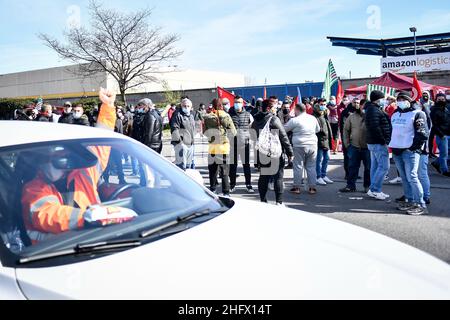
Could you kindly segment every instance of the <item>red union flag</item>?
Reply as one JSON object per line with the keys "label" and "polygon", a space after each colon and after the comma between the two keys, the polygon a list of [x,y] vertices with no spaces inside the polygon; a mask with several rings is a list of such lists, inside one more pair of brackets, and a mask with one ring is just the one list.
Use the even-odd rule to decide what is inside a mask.
{"label": "red union flag", "polygon": [[338,90],[336,98],[336,101],[337,105],[340,105],[342,101],[345,94],[344,91],[342,84],[342,83],[339,79],[338,81]]}
{"label": "red union flag", "polygon": [[226,98],[230,101],[230,105],[233,107],[234,106],[235,96],[230,92],[220,87],[217,87],[218,95],[220,99],[222,99]]}
{"label": "red union flag", "polygon": [[412,99],[417,102],[418,101],[419,101],[422,96],[422,90],[420,86],[420,84],[417,78],[417,74],[415,72],[414,74],[413,80],[412,95]]}

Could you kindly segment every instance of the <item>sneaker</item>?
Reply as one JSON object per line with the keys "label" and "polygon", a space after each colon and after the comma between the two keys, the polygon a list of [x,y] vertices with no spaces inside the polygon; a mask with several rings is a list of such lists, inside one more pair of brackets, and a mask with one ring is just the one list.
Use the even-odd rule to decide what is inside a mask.
{"label": "sneaker", "polygon": [[230,193],[234,193],[236,188],[237,187],[231,187],[230,189]]}
{"label": "sneaker", "polygon": [[224,193],[223,196],[224,197],[230,198],[231,197],[230,193]]}
{"label": "sneaker", "polygon": [[386,198],[390,198],[390,195],[386,194],[382,192],[380,193]]}
{"label": "sneaker", "polygon": [[398,184],[402,183],[402,178],[400,177],[398,177],[389,181],[389,184]]}
{"label": "sneaker", "polygon": [[323,186],[327,185],[327,184],[324,180],[323,178],[319,178],[318,180],[317,178],[317,184]]}
{"label": "sneaker", "polygon": [[274,183],[269,183],[268,188],[270,189],[268,190],[274,191],[275,190],[274,185]]}
{"label": "sneaker", "polygon": [[301,194],[300,188],[295,187],[291,189],[290,192],[294,194]]}
{"label": "sneaker", "polygon": [[450,172],[446,172],[442,174],[444,175],[442,176],[450,177]]}
{"label": "sneaker", "polygon": [[427,198],[425,198],[424,201],[427,205],[430,205],[431,204],[431,200]]}
{"label": "sneaker", "polygon": [[246,189],[247,187],[247,192],[250,194],[254,194],[255,192],[252,186],[247,186]]}
{"label": "sneaker", "polygon": [[421,206],[416,204],[414,204],[410,209],[406,211],[407,214],[417,216],[422,215],[428,212],[427,211],[427,210]]}
{"label": "sneaker", "polygon": [[344,188],[339,190],[339,192],[344,193],[351,193],[356,192],[356,189],[352,189],[348,187],[346,187]]}
{"label": "sneaker", "polygon": [[406,198],[407,197],[403,196],[394,200],[396,201],[394,202],[399,203],[404,203],[406,202]]}
{"label": "sneaker", "polygon": [[403,203],[400,203],[398,207],[397,206],[397,210],[404,212],[405,212],[413,208],[415,205],[411,203],[407,202]]}
{"label": "sneaker", "polygon": [[370,189],[369,192],[367,194],[368,196],[377,200],[381,200],[383,201],[387,199],[384,194],[380,192],[381,193],[372,192]]}
{"label": "sneaker", "polygon": [[385,183],[386,182],[389,181],[389,177],[387,174],[384,178]]}
{"label": "sneaker", "polygon": [[330,179],[327,177],[323,178],[323,180],[328,184],[333,184],[334,182]]}

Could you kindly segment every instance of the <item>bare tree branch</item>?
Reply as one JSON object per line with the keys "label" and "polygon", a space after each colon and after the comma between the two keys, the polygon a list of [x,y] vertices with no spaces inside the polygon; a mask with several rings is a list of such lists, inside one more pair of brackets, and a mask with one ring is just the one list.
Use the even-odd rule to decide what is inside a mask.
{"label": "bare tree branch", "polygon": [[164,35],[160,27],[151,27],[148,22],[154,9],[146,8],[129,14],[106,8],[97,0],[91,0],[89,7],[90,15],[90,30],[83,28],[74,29],[64,32],[65,42],[61,42],[45,33],[38,35],[45,45],[52,49],[62,58],[81,65],[72,72],[88,77],[100,72],[105,72],[113,77],[117,81],[121,95],[125,102],[125,91],[139,86],[147,82],[158,82],[156,74],[161,73],[160,69],[163,63],[171,61],[179,57],[184,52],[176,50],[175,45],[181,38],[175,34]]}

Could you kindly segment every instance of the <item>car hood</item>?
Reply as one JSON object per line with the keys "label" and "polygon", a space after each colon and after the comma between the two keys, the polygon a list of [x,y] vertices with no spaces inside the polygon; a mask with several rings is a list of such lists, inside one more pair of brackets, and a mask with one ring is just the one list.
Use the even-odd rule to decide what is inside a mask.
{"label": "car hood", "polygon": [[224,214],[197,227],[144,246],[105,257],[72,265],[37,269],[16,269],[17,279],[26,297],[33,299],[59,299],[63,297],[71,299],[174,299],[178,300],[229,299],[247,300],[262,299],[450,299],[450,266],[427,254],[394,240],[367,230],[315,214],[236,199],[234,207]]}

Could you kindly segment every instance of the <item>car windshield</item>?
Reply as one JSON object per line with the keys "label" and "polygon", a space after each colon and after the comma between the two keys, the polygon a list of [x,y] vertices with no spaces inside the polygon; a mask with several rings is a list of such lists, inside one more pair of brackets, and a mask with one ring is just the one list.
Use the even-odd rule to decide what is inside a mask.
{"label": "car windshield", "polygon": [[217,198],[179,169],[143,145],[129,140],[115,139],[90,139],[9,147],[0,149],[0,228],[1,242],[0,258],[4,259],[6,255],[13,255],[16,259],[66,250],[78,245],[103,241],[118,241],[126,239],[138,239],[142,233],[192,213],[223,211],[224,204]]}

